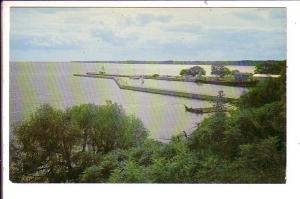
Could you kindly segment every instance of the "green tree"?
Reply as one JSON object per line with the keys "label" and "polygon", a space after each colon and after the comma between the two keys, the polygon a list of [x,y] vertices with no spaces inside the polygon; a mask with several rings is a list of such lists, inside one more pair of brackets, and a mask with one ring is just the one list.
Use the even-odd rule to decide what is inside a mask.
{"label": "green tree", "polygon": [[232,174],[235,178],[234,181],[241,183],[281,183],[285,182],[285,152],[277,149],[281,141],[276,137],[267,137],[269,138],[263,139],[256,143],[240,145],[240,155],[238,159],[232,163],[232,169],[233,170],[240,175]]}
{"label": "green tree", "polygon": [[260,63],[255,66],[255,73],[262,74],[280,74],[281,71],[285,70],[286,66],[286,61],[267,61]]}
{"label": "green tree", "polygon": [[110,177],[114,171],[116,169],[123,165],[124,160],[125,162],[129,157],[126,150],[122,150],[118,149],[110,152],[106,154],[104,154],[97,158],[97,161],[90,165],[84,170],[80,176],[80,182],[97,183],[102,183],[107,182]]}
{"label": "green tree", "polygon": [[225,75],[229,75],[231,73],[230,70],[222,65],[212,65],[211,68],[211,74],[216,75],[220,77],[224,77]]}
{"label": "green tree", "polygon": [[148,176],[144,174],[145,170],[145,168],[144,167],[137,164],[136,162],[132,161],[126,161],[123,166],[114,170],[112,174],[109,179],[109,182],[116,183],[146,183],[148,182],[147,177]]}
{"label": "green tree", "polygon": [[240,73],[240,71],[236,69],[232,70],[231,69],[231,74],[234,75],[237,73]]}
{"label": "green tree", "polygon": [[[13,145],[13,149],[11,152],[12,159],[11,163],[12,173],[12,180],[31,181],[40,181],[57,182],[71,180],[75,180],[74,171],[75,171],[72,160],[77,149],[76,147],[79,142],[78,138],[79,136],[79,129],[71,123],[69,119],[65,117],[62,111],[53,108],[48,105],[43,105],[33,114],[29,120],[23,122],[19,125],[14,127],[13,133],[15,137]],[[16,170],[15,166],[19,167],[17,173],[21,174],[18,179],[14,178],[14,170]]]}
{"label": "green tree", "polygon": [[202,67],[198,66],[194,66],[188,69],[183,69],[180,71],[180,75],[189,75],[194,76],[199,75],[201,76],[206,74],[206,72]]}
{"label": "green tree", "polygon": [[180,72],[181,77],[182,76],[186,74],[187,74],[188,69],[187,71],[187,69],[182,69]]}
{"label": "green tree", "polygon": [[280,81],[275,79],[270,78],[265,81],[261,82],[255,87],[245,94],[241,96],[239,101],[240,107],[248,108],[251,107],[258,107],[268,103],[271,103],[280,100],[282,95],[285,93],[285,89],[282,86]]}
{"label": "green tree", "polygon": [[80,129],[82,129],[82,151],[91,150],[95,152],[102,152],[106,153],[116,148],[128,148],[140,144],[144,141],[147,136],[147,131],[140,120],[133,116],[127,116],[123,110],[122,107],[114,103],[107,101],[107,106],[99,106],[91,104],[87,104],[73,107],[67,110],[66,113],[71,119],[75,124],[79,125]]}
{"label": "green tree", "polygon": [[[79,180],[79,175],[88,167],[95,165],[97,166],[100,156],[116,149],[127,149],[133,147],[142,145],[147,136],[147,132],[140,120],[132,116],[126,116],[121,107],[116,104],[109,102],[104,106],[99,106],[90,104],[71,107],[65,111],[58,110],[48,105],[41,106],[30,118],[15,126],[13,130],[13,137],[10,148],[10,168],[11,180],[15,182],[75,182]],[[97,167],[93,167],[89,170],[95,171]]]}
{"label": "green tree", "polygon": [[233,75],[236,81],[241,82],[247,81],[251,79],[252,79],[253,75],[251,73],[247,73],[235,72],[237,73],[233,73],[235,74]]}

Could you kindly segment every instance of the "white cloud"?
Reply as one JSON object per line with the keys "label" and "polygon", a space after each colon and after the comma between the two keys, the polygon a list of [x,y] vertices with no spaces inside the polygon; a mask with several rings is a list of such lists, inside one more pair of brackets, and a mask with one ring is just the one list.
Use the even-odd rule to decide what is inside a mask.
{"label": "white cloud", "polygon": [[[128,49],[150,48],[153,49],[162,45],[161,51],[165,51],[164,46],[172,44],[176,49],[176,44],[180,47],[199,44],[199,51],[201,48],[201,44],[217,38],[220,43],[222,40],[222,34],[215,35],[214,32],[220,32],[224,31],[241,33],[245,32],[270,34],[279,33],[279,37],[285,37],[286,23],[285,10],[281,8],[276,9],[270,8],[189,8],[89,8],[13,8],[11,14],[11,41],[20,42],[17,46],[22,48],[22,42],[29,48],[37,48],[41,47],[57,49],[64,48],[76,49],[80,50],[85,49],[104,51],[104,49],[113,49],[120,54]],[[285,41],[279,38],[273,42]],[[132,55],[133,58],[139,55]],[[174,53],[174,58],[178,55]],[[234,46],[234,39],[232,43]]]}

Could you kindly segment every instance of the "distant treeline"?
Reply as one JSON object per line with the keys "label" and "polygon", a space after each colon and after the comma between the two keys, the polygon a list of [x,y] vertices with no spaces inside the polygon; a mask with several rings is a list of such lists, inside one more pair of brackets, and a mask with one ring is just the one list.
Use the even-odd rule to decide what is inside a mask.
{"label": "distant treeline", "polygon": [[248,66],[252,66],[263,63],[264,62],[278,62],[275,60],[250,60],[230,61],[175,61],[171,60],[163,61],[142,61],[132,60],[129,60],[125,61],[72,61],[75,62],[94,63],[109,63],[128,64],[168,64],[187,65],[229,65]]}

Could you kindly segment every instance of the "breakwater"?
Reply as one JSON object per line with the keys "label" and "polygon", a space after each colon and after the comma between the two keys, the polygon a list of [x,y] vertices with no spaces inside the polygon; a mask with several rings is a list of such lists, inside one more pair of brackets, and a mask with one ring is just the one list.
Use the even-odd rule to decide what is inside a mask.
{"label": "breakwater", "polygon": [[[144,92],[156,94],[166,95],[180,97],[195,99],[202,100],[212,101],[216,100],[216,98],[218,97],[214,96],[199,94],[191,93],[176,91],[159,89],[153,88],[149,88],[136,86],[126,85],[121,82],[118,77],[114,76],[105,75],[79,74],[74,74],[74,76],[85,77],[99,78],[110,79],[114,80],[120,89],[123,89],[135,91]],[[233,102],[237,99],[225,97],[224,100],[227,102]]]}
{"label": "breakwater", "polygon": [[129,75],[109,74],[102,74],[95,72],[88,72],[85,74],[90,75],[98,76],[105,77],[103,76],[114,77],[125,77],[133,79],[137,79],[143,77],[143,79],[150,79],[157,80],[172,81],[191,82],[206,84],[222,85],[226,86],[239,87],[254,87],[258,84],[258,80],[237,81],[232,80],[208,79],[207,80],[205,76],[204,79],[189,78],[185,78],[178,76],[169,76],[167,75],[163,76],[143,75]]}
{"label": "breakwater", "polygon": [[241,87],[255,87],[257,85],[258,81],[259,80],[246,81],[242,82],[234,81],[228,81],[212,80],[203,80],[199,79],[194,82],[196,82],[208,84],[222,85],[226,86]]}
{"label": "breakwater", "polygon": [[103,75],[99,75],[85,74],[73,74],[73,76],[84,77],[98,78],[107,79],[113,79],[113,76]]}
{"label": "breakwater", "polygon": [[[143,79],[152,79],[157,80],[174,81],[191,82],[195,82],[195,80],[193,79],[185,79],[180,77],[172,76],[155,76],[147,75],[143,75]],[[139,78],[142,76],[140,75],[127,75],[111,74],[107,74],[103,75],[95,72],[87,72],[86,75],[102,76],[120,77],[135,78]]]}

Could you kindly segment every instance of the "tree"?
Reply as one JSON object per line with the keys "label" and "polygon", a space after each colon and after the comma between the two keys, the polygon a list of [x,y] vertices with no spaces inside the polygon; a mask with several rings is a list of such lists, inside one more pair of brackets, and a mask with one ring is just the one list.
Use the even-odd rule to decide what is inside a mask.
{"label": "tree", "polygon": [[[43,105],[27,120],[15,126],[13,130],[13,139],[11,143],[10,154],[11,161],[10,168],[11,179],[15,182],[74,182],[79,181],[79,176],[85,169],[97,163],[98,155],[105,154],[117,149],[127,149],[133,147],[142,145],[147,136],[147,132],[140,120],[132,116],[127,116],[119,105],[109,102],[104,106],[99,106],[91,104],[86,104],[72,107],[64,111],[56,109],[48,105]],[[95,167],[91,170],[95,171]]]}
{"label": "tree", "polygon": [[240,73],[240,71],[236,69],[232,70],[231,69],[231,74],[234,75],[237,73]]}
{"label": "tree", "polygon": [[280,74],[281,71],[285,69],[282,68],[286,68],[286,61],[266,61],[261,63],[260,63],[255,66],[255,73],[262,74]]}
{"label": "tree", "polygon": [[[15,150],[11,151],[12,161],[12,169],[15,165],[19,165],[18,171],[21,175],[18,180],[23,181],[37,181],[57,182],[69,180],[74,180],[74,167],[72,163],[72,159],[76,150],[76,146],[79,141],[78,137],[80,137],[79,130],[75,125],[71,123],[69,119],[65,117],[62,111],[55,109],[48,105],[43,105],[32,115],[30,119],[18,125],[13,129],[13,133],[15,136],[14,144]],[[15,157],[20,157],[16,159],[14,159]]]}
{"label": "tree", "polygon": [[226,67],[224,67],[224,76],[231,76],[232,75],[232,71],[230,71],[230,69]]}
{"label": "tree", "polygon": [[268,103],[271,103],[280,100],[282,96],[285,92],[285,89],[281,87],[282,85],[279,79],[273,79],[271,78],[259,83],[256,87],[252,88],[251,90],[240,97],[239,103],[240,107],[248,107],[246,108],[253,107],[258,107]]}
{"label": "tree", "polygon": [[285,155],[284,150],[278,150],[278,146],[281,141],[276,137],[269,137],[259,141],[255,143],[247,144],[240,145],[240,155],[238,159],[232,163],[232,169],[240,175],[234,175],[236,181],[244,183],[267,183],[271,182],[276,183],[281,183],[285,181]]}
{"label": "tree", "polygon": [[128,160],[129,157],[128,152],[129,151],[117,149],[108,153],[101,155],[94,164],[89,165],[82,173],[80,176],[80,181],[82,182],[95,183],[106,183],[114,171],[116,169],[122,166],[123,162]]}
{"label": "tree", "polygon": [[188,69],[183,69],[181,70],[180,75],[189,75],[194,76],[199,75],[201,76],[206,74],[206,72],[202,67],[198,66],[194,66]]}
{"label": "tree", "polygon": [[145,175],[145,168],[142,166],[138,165],[135,161],[129,161],[131,160],[127,161],[126,161],[123,166],[114,170],[109,179],[109,182],[116,183],[143,183],[148,182],[147,177],[147,175]]}
{"label": "tree", "polygon": [[180,72],[181,77],[182,76],[186,74],[188,70],[186,69],[182,69]]}
{"label": "tree", "polygon": [[75,124],[79,125],[80,129],[82,129],[82,151],[91,150],[95,152],[108,152],[116,148],[128,148],[137,145],[141,144],[147,136],[147,131],[143,125],[140,120],[133,116],[127,116],[123,110],[122,107],[117,104],[107,101],[107,106],[99,106],[91,104],[86,104],[78,106],[75,106],[67,110],[66,113],[71,119]]}
{"label": "tree", "polygon": [[235,74],[234,72],[234,77],[236,81],[241,82],[247,81],[247,80],[251,79],[253,75],[250,73],[246,73],[236,72]]}
{"label": "tree", "polygon": [[224,76],[229,74],[230,72],[230,70],[222,65],[212,65],[211,68],[211,74],[216,75],[220,77],[224,77]]}

